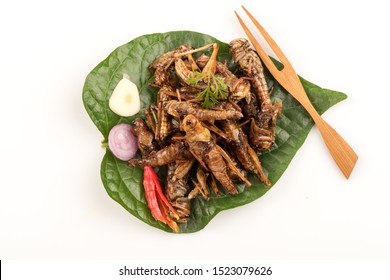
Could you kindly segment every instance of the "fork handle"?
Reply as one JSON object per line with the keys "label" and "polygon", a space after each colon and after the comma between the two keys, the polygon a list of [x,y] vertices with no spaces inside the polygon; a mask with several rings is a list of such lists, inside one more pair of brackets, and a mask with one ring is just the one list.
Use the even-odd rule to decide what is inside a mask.
{"label": "fork handle", "polygon": [[[297,74],[292,70],[291,73],[286,74],[287,70],[283,69],[284,72],[278,72],[279,81],[284,88],[304,107],[313,119],[320,131],[323,139],[329,151],[339,168],[347,179],[348,179],[356,163],[358,156],[344,139],[321,117],[313,106],[306,93],[299,79],[292,79],[291,76]],[[291,65],[289,69],[292,69]]]}
{"label": "fork handle", "polygon": [[312,105],[308,99],[308,103],[306,102],[301,103],[309,113],[313,119],[315,123],[319,129],[322,137],[329,151],[339,168],[347,179],[349,178],[358,158],[357,154],[354,151],[344,139],[337,133],[335,129],[330,126],[318,113]]}

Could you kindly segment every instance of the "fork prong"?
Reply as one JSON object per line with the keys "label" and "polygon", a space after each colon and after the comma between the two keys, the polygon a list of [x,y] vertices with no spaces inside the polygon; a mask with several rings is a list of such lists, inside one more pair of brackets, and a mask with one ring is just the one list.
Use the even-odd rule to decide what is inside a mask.
{"label": "fork prong", "polygon": [[249,11],[242,5],[242,9],[243,9],[254,24],[258,30],[259,30],[263,37],[274,52],[279,59],[282,64],[286,67],[293,69],[292,65],[274,40],[273,39],[263,27]]}
{"label": "fork prong", "polygon": [[274,75],[276,75],[279,71],[259,43],[246,25],[236,11],[234,11],[238,19],[238,20],[244,31],[247,35],[252,44],[255,48],[258,54],[263,62],[266,66],[269,71]]}

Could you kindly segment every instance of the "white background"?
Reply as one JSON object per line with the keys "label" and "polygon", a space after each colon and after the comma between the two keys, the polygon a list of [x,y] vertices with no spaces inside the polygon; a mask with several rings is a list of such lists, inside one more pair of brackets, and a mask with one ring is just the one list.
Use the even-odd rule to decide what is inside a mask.
{"label": "white background", "polygon": [[[0,130],[0,258],[15,259],[304,259],[390,259],[390,249],[389,124],[390,92],[386,84],[389,78],[390,48],[387,28],[390,24],[386,2],[377,0],[367,1],[215,1],[46,1],[2,1],[0,5],[0,81],[1,89]],[[83,106],[81,96],[86,75],[115,48],[143,34],[181,30],[191,30],[206,33],[226,42],[244,35],[232,12],[244,4],[260,21],[279,44],[300,75],[323,87],[344,92],[350,97],[325,113],[324,117],[350,144],[360,157],[350,179],[346,180],[333,162],[323,143],[318,130],[314,128],[286,171],[274,187],[260,199],[248,205],[221,213],[201,231],[193,234],[173,235],[153,228],[133,217],[107,195],[100,179],[100,163],[105,152],[100,146],[102,136],[89,118]]]}

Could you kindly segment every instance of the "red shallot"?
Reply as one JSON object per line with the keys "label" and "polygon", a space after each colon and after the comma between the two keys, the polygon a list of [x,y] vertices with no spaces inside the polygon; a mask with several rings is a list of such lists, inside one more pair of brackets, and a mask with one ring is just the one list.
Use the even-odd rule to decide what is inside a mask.
{"label": "red shallot", "polygon": [[131,125],[122,123],[117,125],[113,127],[109,133],[108,138],[108,145],[112,153],[119,159],[125,161],[129,160],[134,157],[138,149],[137,144],[137,140],[132,132],[133,128]]}

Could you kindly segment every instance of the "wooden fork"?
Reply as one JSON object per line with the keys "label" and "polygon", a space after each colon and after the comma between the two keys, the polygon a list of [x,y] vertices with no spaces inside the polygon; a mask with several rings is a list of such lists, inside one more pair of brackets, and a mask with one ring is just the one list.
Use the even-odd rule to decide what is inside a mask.
{"label": "wooden fork", "polygon": [[358,156],[342,137],[328,124],[326,123],[318,113],[308,98],[304,89],[295,71],[289,61],[275,42],[259,23],[243,5],[242,7],[276,55],[284,66],[282,70],[278,70],[274,64],[239,16],[235,10],[235,13],[241,25],[255,48],[261,59],[275,79],[306,109],[319,129],[323,139],[334,160],[346,178],[348,179],[356,163]]}

